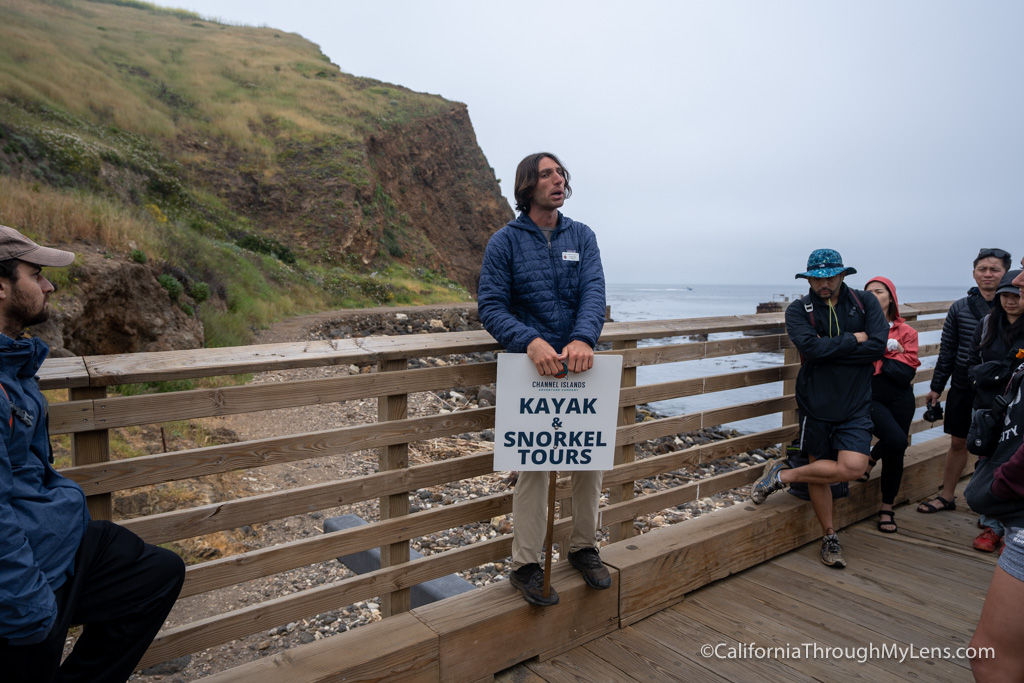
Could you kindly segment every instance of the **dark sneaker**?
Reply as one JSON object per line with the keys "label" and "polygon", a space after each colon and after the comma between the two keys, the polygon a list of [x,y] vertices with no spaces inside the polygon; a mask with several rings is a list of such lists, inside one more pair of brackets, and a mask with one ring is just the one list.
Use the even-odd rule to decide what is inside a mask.
{"label": "dark sneaker", "polygon": [[592,588],[600,590],[607,589],[611,584],[611,577],[609,572],[602,562],[597,548],[585,548],[567,554],[570,565],[581,572],[586,583]]}
{"label": "dark sneaker", "polygon": [[846,562],[842,555],[842,549],[837,535],[833,534],[824,536],[822,540],[821,554],[822,562],[826,565],[841,569],[846,567]]}
{"label": "dark sneaker", "polygon": [[783,489],[786,485],[781,482],[779,478],[779,473],[784,469],[790,468],[785,461],[780,459],[771,462],[766,465],[764,472],[751,486],[750,493],[751,500],[756,504],[760,504],[764,502],[768,496],[777,491]]}
{"label": "dark sneaker", "polygon": [[529,563],[510,573],[509,578],[511,585],[521,591],[525,600],[529,603],[543,607],[555,605],[560,601],[554,586],[550,586],[548,599],[543,597],[543,590],[544,574],[538,563]]}

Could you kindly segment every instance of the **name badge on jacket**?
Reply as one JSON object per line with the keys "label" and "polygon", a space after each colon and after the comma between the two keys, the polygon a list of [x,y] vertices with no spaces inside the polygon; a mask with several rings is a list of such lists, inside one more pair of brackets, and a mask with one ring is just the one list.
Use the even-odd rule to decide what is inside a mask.
{"label": "name badge on jacket", "polygon": [[562,252],[562,261],[574,261],[578,262],[580,259],[578,252],[574,250],[567,250]]}

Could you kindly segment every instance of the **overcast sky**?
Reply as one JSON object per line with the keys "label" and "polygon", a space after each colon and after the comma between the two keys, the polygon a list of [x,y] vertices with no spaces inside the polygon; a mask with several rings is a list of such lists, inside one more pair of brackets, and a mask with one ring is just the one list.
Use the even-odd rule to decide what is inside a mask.
{"label": "overcast sky", "polygon": [[971,262],[980,247],[997,246],[1012,251],[1018,263],[1024,247],[1024,2],[1006,1],[901,0],[732,2],[728,0],[636,2],[567,1],[549,2],[266,0],[159,0],[224,22],[279,28],[311,39],[343,70],[466,103],[482,149],[510,199],[515,167],[525,154],[543,150],[558,154],[572,175],[573,194],[562,211],[596,230],[610,283],[786,283],[802,270],[810,249],[834,247],[862,273],[884,273],[914,285],[970,283]]}

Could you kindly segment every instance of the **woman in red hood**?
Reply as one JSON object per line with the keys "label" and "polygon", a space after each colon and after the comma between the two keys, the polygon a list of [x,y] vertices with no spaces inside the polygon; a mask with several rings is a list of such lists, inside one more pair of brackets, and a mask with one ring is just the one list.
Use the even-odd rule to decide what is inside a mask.
{"label": "woman in red hood", "polygon": [[912,382],[920,362],[918,356],[918,334],[899,314],[898,303],[894,284],[885,277],[874,277],[865,286],[865,290],[875,295],[885,313],[890,326],[887,348],[884,358],[875,362],[875,371],[872,381],[872,399],[871,416],[873,424],[873,434],[879,439],[871,452],[868,469],[860,481],[868,480],[872,467],[879,461],[884,461],[881,476],[882,504],[877,525],[880,532],[894,534],[897,530],[893,509],[893,503],[900,487],[904,466],[904,455],[908,446],[910,425],[916,408]]}

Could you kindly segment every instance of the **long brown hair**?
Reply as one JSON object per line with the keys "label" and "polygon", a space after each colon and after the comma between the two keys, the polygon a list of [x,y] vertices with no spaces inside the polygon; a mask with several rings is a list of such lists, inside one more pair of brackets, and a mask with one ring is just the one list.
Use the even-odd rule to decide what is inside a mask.
{"label": "long brown hair", "polygon": [[519,164],[516,171],[514,193],[517,211],[528,214],[532,203],[532,196],[539,180],[539,164],[544,157],[552,159],[561,168],[564,179],[565,198],[570,198],[572,190],[569,183],[570,179],[569,172],[558,158],[554,154],[547,152],[539,152],[525,157]]}

